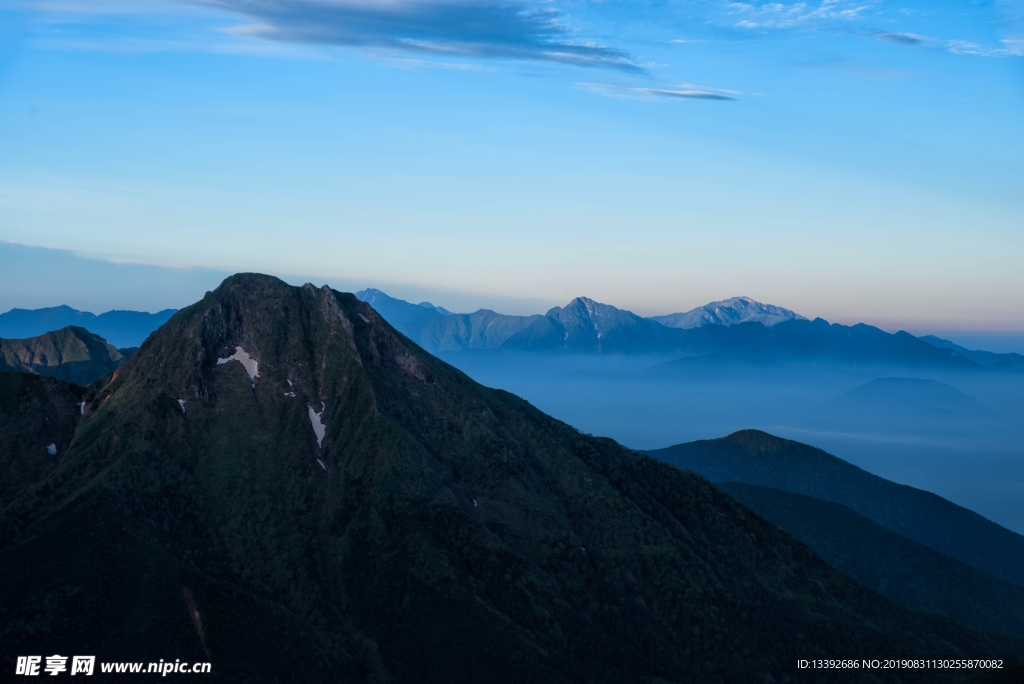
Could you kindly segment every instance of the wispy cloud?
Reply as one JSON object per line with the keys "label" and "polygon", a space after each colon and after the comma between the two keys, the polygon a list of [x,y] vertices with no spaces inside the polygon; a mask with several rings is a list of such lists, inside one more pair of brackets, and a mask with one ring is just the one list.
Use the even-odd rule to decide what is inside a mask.
{"label": "wispy cloud", "polygon": [[954,54],[987,57],[1010,56],[1024,56],[1024,40],[1004,39],[997,45],[985,45],[973,41],[957,39],[949,40],[937,40],[930,37],[912,33],[876,31],[868,35],[878,40],[909,46],[930,45]]}
{"label": "wispy cloud", "polygon": [[711,88],[687,84],[677,87],[656,88],[652,87],[629,87],[598,83],[577,82],[577,87],[609,97],[620,99],[636,99],[651,100],[663,98],[674,99],[720,100],[727,101],[737,99],[738,92]]}
{"label": "wispy cloud", "polygon": [[409,58],[402,58],[396,57],[385,60],[390,64],[399,68],[410,69],[438,69],[460,71],[483,71],[487,68],[477,64],[473,64],[449,62],[443,62],[428,60]]}
{"label": "wispy cloud", "polygon": [[913,46],[925,43],[930,40],[928,37],[911,33],[880,31],[873,34],[876,39],[883,41],[890,42],[902,45]]}
{"label": "wispy cloud", "polygon": [[1003,39],[999,46],[985,45],[966,40],[951,40],[946,42],[946,49],[952,54],[990,57],[1013,56],[1024,56],[1024,39]]}
{"label": "wispy cloud", "polygon": [[789,4],[774,2],[759,4],[744,2],[731,2],[727,4],[727,13],[734,18],[736,26],[749,29],[773,29],[811,27],[830,23],[851,21],[861,19],[864,12],[870,8],[872,4],[845,0],[823,0],[819,3],[799,2]]}
{"label": "wispy cloud", "polygon": [[570,27],[564,14],[548,3],[523,0],[190,0],[195,4],[221,9],[247,18],[249,22],[234,29],[235,33],[281,42],[381,49],[468,58],[496,58],[536,60],[583,66],[643,71],[634,59],[624,51],[586,40]]}

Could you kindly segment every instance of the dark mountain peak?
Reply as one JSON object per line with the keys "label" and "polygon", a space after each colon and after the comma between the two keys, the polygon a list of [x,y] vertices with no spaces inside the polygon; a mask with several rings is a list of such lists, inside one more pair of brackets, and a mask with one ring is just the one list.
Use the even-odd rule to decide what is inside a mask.
{"label": "dark mountain peak", "polygon": [[732,444],[749,450],[754,453],[763,454],[778,452],[788,447],[799,444],[758,430],[748,429],[735,432],[718,440],[724,443]]}

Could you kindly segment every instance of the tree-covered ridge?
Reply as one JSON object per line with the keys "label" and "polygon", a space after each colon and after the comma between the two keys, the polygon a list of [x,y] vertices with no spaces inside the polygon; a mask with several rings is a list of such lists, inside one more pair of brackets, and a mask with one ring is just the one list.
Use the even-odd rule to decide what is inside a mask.
{"label": "tree-covered ridge", "polygon": [[976,628],[993,630],[1024,637],[1024,588],[994,577],[885,528],[842,505],[791,492],[743,483],[719,483],[722,489],[763,517],[806,544],[830,564],[864,585],[906,606],[944,615]]}
{"label": "tree-covered ridge", "polygon": [[52,376],[70,382],[84,385],[92,382],[111,372],[123,362],[124,356],[102,338],[80,327],[71,326],[35,337],[23,339],[0,339],[0,372],[26,372]]}
{"label": "tree-covered ridge", "polygon": [[867,472],[820,449],[755,430],[744,430],[720,439],[697,441],[646,452],[676,466],[691,470],[715,482],[745,482],[797,493],[842,504],[882,526],[999,578],[1024,586],[1024,537],[932,493],[892,482]]}

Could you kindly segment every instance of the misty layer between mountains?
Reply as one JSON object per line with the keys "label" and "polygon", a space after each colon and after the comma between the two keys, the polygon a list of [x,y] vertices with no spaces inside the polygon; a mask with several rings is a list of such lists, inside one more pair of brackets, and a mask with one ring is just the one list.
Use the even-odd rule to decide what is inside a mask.
{"label": "misty layer between mountains", "polygon": [[512,391],[551,414],[588,433],[607,436],[633,448],[648,449],[721,436],[752,427],[814,445],[888,479],[932,491],[1019,532],[1024,530],[1024,380],[1020,373],[938,371],[932,368],[888,366],[864,367],[792,363],[759,365],[724,359],[692,358],[680,367],[675,359],[643,356],[581,356],[446,352],[439,356],[483,384]]}
{"label": "misty layer between mountains", "polygon": [[939,338],[887,333],[867,325],[836,326],[820,319],[810,321],[795,312],[741,297],[711,303],[688,312],[647,318],[581,297],[541,315],[517,318],[485,310],[457,315],[426,302],[415,305],[371,289],[357,293],[407,336],[483,384],[510,391],[585,432],[607,436],[633,448],[648,449],[721,436],[752,427],[817,446],[884,477],[937,493],[1017,531],[1024,530],[1024,356],[970,350]]}

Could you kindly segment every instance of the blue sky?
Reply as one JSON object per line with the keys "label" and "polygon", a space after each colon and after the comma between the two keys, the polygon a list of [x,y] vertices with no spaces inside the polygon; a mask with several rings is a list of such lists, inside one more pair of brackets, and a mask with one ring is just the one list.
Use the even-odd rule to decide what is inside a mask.
{"label": "blue sky", "polygon": [[223,271],[255,270],[351,288],[373,285],[410,300],[431,299],[451,308],[489,306],[512,314],[543,310],[581,294],[647,315],[686,309],[740,293],[839,322],[867,321],[891,329],[1020,332],[1024,330],[1024,1],[739,3],[718,1],[198,0],[192,2],[143,2],[138,0],[0,0],[0,242],[65,250],[89,258],[134,264],[129,289],[102,271],[59,267],[67,251],[0,249],[0,257],[26,272],[46,273],[44,290],[19,291],[1,282],[0,306],[42,306],[38,292],[90,309],[181,307]]}

